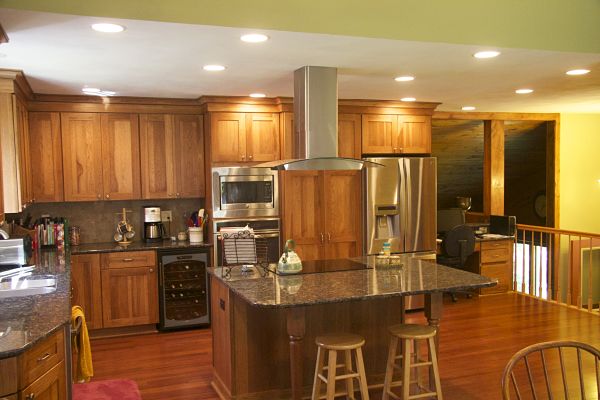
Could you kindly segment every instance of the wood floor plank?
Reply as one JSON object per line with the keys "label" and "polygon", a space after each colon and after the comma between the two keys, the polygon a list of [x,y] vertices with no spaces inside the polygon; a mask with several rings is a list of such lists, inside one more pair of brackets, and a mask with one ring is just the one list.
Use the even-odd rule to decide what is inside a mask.
{"label": "wood floor plank", "polygon": [[[548,340],[573,340],[582,341],[600,348],[600,318],[594,315],[514,294],[492,296],[469,299],[460,298],[458,303],[446,302],[441,325],[439,362],[444,398],[448,400],[501,400],[500,383],[503,368],[514,353],[527,345]],[[92,341],[95,380],[116,378],[133,379],[138,383],[144,400],[194,400],[198,399],[217,400],[217,395],[210,386],[212,374],[211,359],[211,330],[204,329],[105,339],[96,339]],[[411,322],[425,322],[420,313],[408,313],[407,320]]]}

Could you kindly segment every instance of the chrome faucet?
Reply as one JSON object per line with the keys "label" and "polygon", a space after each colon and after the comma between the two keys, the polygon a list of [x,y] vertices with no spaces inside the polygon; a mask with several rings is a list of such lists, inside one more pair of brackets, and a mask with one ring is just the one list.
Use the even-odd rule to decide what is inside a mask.
{"label": "chrome faucet", "polygon": [[9,234],[5,231],[1,229],[0,230],[0,235],[2,238],[3,239],[9,239]]}

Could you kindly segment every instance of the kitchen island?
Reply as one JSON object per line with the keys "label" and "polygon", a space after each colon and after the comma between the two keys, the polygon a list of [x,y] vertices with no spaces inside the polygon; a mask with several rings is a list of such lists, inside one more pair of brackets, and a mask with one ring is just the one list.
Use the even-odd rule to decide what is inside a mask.
{"label": "kitchen island", "polygon": [[486,277],[442,266],[433,262],[403,255],[400,266],[377,266],[375,256],[305,264],[304,274],[283,276],[256,267],[244,273],[239,266],[229,271],[223,268],[211,269],[213,352],[214,378],[212,384],[222,399],[299,399],[310,393],[316,352],[315,337],[320,334],[334,332],[349,332],[363,335],[367,341],[364,348],[367,379],[370,387],[381,385],[385,368],[389,338],[386,327],[403,321],[404,313],[403,297],[410,295],[425,294],[425,313],[430,325],[438,327],[441,317],[443,292],[495,286],[495,282]]}

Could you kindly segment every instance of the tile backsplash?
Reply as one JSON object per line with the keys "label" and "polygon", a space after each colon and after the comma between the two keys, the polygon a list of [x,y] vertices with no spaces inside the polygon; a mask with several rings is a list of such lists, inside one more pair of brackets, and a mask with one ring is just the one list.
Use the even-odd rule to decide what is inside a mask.
{"label": "tile backsplash", "polygon": [[64,217],[68,219],[70,226],[79,226],[81,230],[81,243],[90,243],[111,242],[116,229],[116,224],[120,219],[123,206],[130,211],[127,216],[136,233],[134,240],[142,240],[143,232],[143,206],[158,206],[163,211],[171,211],[173,220],[170,225],[165,222],[165,227],[169,236],[176,236],[178,232],[186,229],[184,214],[189,216],[192,212],[204,207],[205,202],[203,198],[195,199],[161,200],[102,201],[94,202],[37,203],[30,206],[20,214],[7,214],[7,221],[24,217],[29,213],[33,221],[43,215],[48,214],[52,217]]}

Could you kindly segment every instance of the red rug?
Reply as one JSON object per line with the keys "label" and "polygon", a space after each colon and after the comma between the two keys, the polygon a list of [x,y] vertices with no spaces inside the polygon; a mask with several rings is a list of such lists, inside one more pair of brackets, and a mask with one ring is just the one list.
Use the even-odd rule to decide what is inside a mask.
{"label": "red rug", "polygon": [[136,382],[129,380],[106,380],[80,384],[73,384],[73,400],[140,400],[142,399]]}

